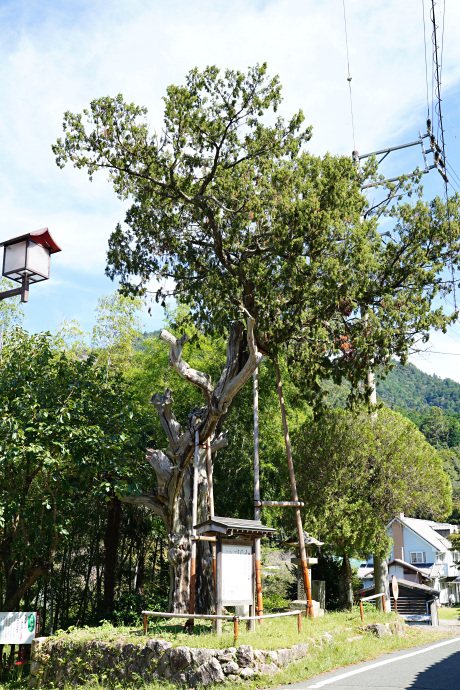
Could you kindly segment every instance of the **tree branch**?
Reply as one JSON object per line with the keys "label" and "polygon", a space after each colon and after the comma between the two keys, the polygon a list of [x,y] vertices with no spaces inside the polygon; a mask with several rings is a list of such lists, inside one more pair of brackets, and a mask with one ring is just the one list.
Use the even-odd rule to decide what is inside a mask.
{"label": "tree branch", "polygon": [[189,338],[184,334],[180,340],[164,329],[162,329],[159,336],[162,341],[168,344],[170,348],[169,363],[173,368],[183,379],[187,380],[202,390],[208,405],[210,404],[214,390],[210,377],[206,374],[191,368],[182,358],[182,348]]}

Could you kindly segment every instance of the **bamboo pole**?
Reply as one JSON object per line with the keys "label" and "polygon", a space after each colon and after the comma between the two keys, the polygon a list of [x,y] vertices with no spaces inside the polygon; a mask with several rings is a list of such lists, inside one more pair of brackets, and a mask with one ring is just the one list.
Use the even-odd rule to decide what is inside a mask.
{"label": "bamboo pole", "polygon": [[[198,481],[198,466],[199,444],[199,432],[195,431],[195,452],[194,459],[193,482],[192,516],[192,535],[191,548],[190,571],[189,600],[189,613],[193,614],[195,611],[195,595],[196,573],[196,557],[197,547],[195,525],[197,521]],[[189,624],[190,630],[193,630],[194,624],[194,620],[190,619]]]}
{"label": "bamboo pole", "polygon": [[[260,474],[259,451],[259,426],[258,403],[258,367],[253,373],[253,397],[254,419],[254,519],[259,521],[261,512],[260,507],[261,503],[260,498]],[[256,615],[263,615],[263,602],[261,578],[261,541],[259,537],[254,540],[255,566],[256,610]],[[259,618],[259,625],[263,625],[263,620]]]}
{"label": "bamboo pole", "polygon": [[[293,503],[299,502],[297,491],[292,455],[283,394],[282,389],[282,385],[278,360],[275,360],[276,368],[277,384],[281,410],[285,440],[286,449]],[[307,564],[303,529],[300,511],[300,506],[295,506],[296,521],[299,541],[302,575],[307,602],[306,609],[306,615],[314,618],[310,581]]]}

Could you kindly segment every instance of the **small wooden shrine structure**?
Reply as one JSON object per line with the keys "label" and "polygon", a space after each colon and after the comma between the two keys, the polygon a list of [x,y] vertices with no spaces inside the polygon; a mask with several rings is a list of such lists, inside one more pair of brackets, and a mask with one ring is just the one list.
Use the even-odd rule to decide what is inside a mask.
{"label": "small wooden shrine structure", "polygon": [[[291,563],[298,566],[299,572],[297,580],[297,599],[302,601],[306,599],[306,594],[301,569],[302,563],[300,553],[300,545],[298,535],[293,535],[283,542],[283,546],[295,549],[296,551],[296,556],[291,558]],[[312,582],[311,573],[311,566],[318,564],[318,559],[315,555],[317,548],[325,544],[312,536],[306,531],[303,532],[306,556],[306,563],[309,570],[310,582]]]}
{"label": "small wooden shrine structure", "polygon": [[[194,526],[197,538],[204,537],[216,539],[216,615],[222,615],[223,606],[231,606],[250,605],[249,617],[255,615],[254,597],[255,585],[255,541],[275,533],[275,528],[262,525],[261,520],[246,520],[234,518],[211,516],[205,521]],[[222,621],[216,620],[217,633],[221,633]],[[255,627],[255,621],[251,620],[251,628]]]}

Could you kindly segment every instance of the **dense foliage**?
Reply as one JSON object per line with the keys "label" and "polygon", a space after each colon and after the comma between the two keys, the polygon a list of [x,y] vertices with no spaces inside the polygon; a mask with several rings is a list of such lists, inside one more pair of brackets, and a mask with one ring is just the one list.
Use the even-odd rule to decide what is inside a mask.
{"label": "dense foliage", "polygon": [[0,504],[2,511],[2,530],[0,540],[0,556],[2,563],[3,610],[14,610],[36,580],[48,571],[69,534],[69,525],[87,512],[87,505],[114,492],[125,491],[127,486],[134,486],[142,473],[143,453],[146,437],[142,422],[130,403],[130,395],[122,381],[116,378],[107,382],[101,369],[96,366],[94,357],[82,360],[70,359],[53,348],[49,333],[30,336],[17,328],[6,335],[0,362]]}
{"label": "dense foliage", "polygon": [[364,556],[371,552],[385,557],[388,547],[387,524],[397,512],[417,513],[420,517],[444,519],[451,511],[451,490],[449,480],[443,471],[441,459],[411,422],[391,410],[381,409],[375,418],[364,412],[356,416],[340,410],[328,411],[313,423],[309,423],[295,435],[296,456],[306,460],[297,464],[298,480],[303,495],[309,495],[306,506],[307,523],[318,537],[334,545],[338,553],[349,556],[357,554]]}
{"label": "dense foliage", "polygon": [[[224,333],[230,321],[249,315],[254,319],[259,346],[274,356],[281,344],[291,343],[291,363],[295,362],[306,395],[320,395],[318,380],[332,375],[336,383],[345,377],[352,381],[354,395],[364,391],[356,386],[370,364],[386,367],[394,354],[404,359],[413,343],[426,338],[430,327],[444,328],[449,321],[439,309],[432,310],[432,301],[440,286],[449,291],[441,276],[446,259],[455,255],[458,243],[458,197],[451,197],[449,211],[441,200],[394,204],[412,191],[409,183],[402,181],[388,187],[388,198],[371,209],[360,189],[363,182],[376,182],[376,170],[372,163],[361,173],[348,157],[316,157],[304,151],[311,129],[302,129],[303,116],[300,111],[289,122],[273,117],[282,101],[279,79],[267,79],[265,64],[243,73],[228,70],[222,75],[215,66],[189,72],[185,85],[167,88],[162,135],[151,132],[146,122],[146,109],[125,102],[122,97],[95,99],[83,114],[65,113],[64,136],[53,148],[59,167],[70,163],[92,175],[99,170],[107,170],[117,196],[133,200],[123,228],[119,223],[110,240],[107,271],[111,277],[120,277],[124,291],[141,295],[152,278],[169,281],[173,293],[189,306],[193,321],[208,332]],[[391,221],[380,234],[377,221],[387,215]],[[156,296],[163,300],[166,290],[160,287]]]}

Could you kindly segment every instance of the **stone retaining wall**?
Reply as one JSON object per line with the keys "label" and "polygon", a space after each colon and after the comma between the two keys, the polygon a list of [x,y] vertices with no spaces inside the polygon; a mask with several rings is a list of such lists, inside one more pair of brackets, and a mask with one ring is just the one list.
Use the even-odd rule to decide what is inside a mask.
{"label": "stone retaining wall", "polygon": [[[99,682],[114,685],[121,682],[135,682],[140,679],[144,680],[163,679],[188,687],[204,686],[239,679],[251,679],[254,675],[263,674],[271,675],[294,660],[300,659],[308,654],[310,648],[331,643],[334,637],[329,633],[324,633],[318,641],[311,638],[306,642],[271,651],[255,650],[249,645],[219,649],[172,647],[171,643],[160,639],[149,639],[146,644],[134,644],[121,641],[115,643],[98,641],[84,642],[71,642],[38,637],[32,644],[29,688],[61,687],[67,683],[78,684],[90,678],[97,678]],[[402,624],[386,624],[384,634],[401,634]]]}

